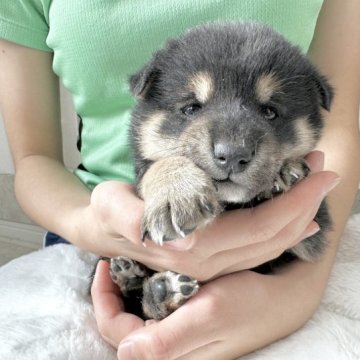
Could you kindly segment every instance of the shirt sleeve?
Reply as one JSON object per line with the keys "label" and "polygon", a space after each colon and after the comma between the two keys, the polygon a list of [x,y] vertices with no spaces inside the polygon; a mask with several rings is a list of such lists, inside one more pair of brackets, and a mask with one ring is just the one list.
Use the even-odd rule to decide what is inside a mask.
{"label": "shirt sleeve", "polygon": [[0,38],[25,46],[44,51],[53,51],[47,46],[46,41],[49,31],[49,14],[50,0],[0,0]]}

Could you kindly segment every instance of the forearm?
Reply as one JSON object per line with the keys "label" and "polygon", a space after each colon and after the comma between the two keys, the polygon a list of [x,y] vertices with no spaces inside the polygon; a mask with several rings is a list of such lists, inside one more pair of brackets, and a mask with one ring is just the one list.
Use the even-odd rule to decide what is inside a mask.
{"label": "forearm", "polygon": [[[358,132],[358,128],[354,128],[351,133],[349,129],[337,128],[334,124],[327,129],[323,140],[320,145],[320,149],[325,152],[325,165],[327,169],[334,171],[339,174],[341,181],[339,185],[331,192],[327,198],[333,223],[333,230],[327,234],[328,247],[321,261],[314,263],[296,262],[286,271],[281,274],[286,282],[296,285],[294,290],[298,292],[299,298],[306,298],[305,294],[312,288],[312,297],[307,313],[302,315],[304,322],[312,315],[322,298],[341,238],[342,234],[348,218],[351,212],[352,207],[358,188],[360,177],[360,142]],[[353,124],[357,124],[357,114],[351,114],[350,118],[345,119],[350,122],[352,117]],[[329,121],[337,117],[335,110],[329,117]]]}
{"label": "forearm", "polygon": [[[236,334],[242,340],[240,345],[231,343],[227,347],[229,354],[228,358],[245,354],[265,346],[290,334],[303,326],[314,313],[322,299],[345,225],[351,210],[360,179],[360,157],[359,122],[359,80],[360,76],[358,62],[360,55],[359,23],[357,17],[360,10],[360,2],[353,0],[342,1],[336,0],[325,0],[309,55],[312,60],[329,78],[335,89],[335,99],[330,113],[324,114],[325,126],[322,139],[317,147],[325,153],[325,169],[334,171],[341,177],[341,183],[327,196],[334,229],[327,236],[329,245],[321,261],[314,263],[297,261],[282,269],[272,276],[266,276],[250,283],[248,288],[262,284],[261,290],[265,289],[265,293],[257,297],[266,300],[255,304],[256,310],[251,307],[255,302],[256,296],[245,300],[247,302],[244,306],[251,318],[241,317],[241,322],[246,325]],[[199,352],[197,358],[202,358]]]}
{"label": "forearm", "polygon": [[90,193],[86,188],[74,175],[67,171],[62,161],[62,149],[59,92],[59,84],[58,79],[52,70],[52,54],[17,45],[0,39],[0,103],[2,115],[4,119],[16,171],[15,180],[15,191],[20,204],[31,218],[45,228],[55,232],[82,247],[86,246],[76,234],[77,212],[89,203]]}
{"label": "forearm", "polygon": [[357,16],[360,10],[360,2],[352,0],[343,1],[335,0],[325,0],[318,22],[309,53],[310,58],[329,79],[335,90],[335,97],[330,113],[324,113],[325,128],[318,149],[325,153],[325,169],[336,172],[341,178],[340,184],[328,195],[327,199],[333,223],[333,230],[327,234],[328,247],[320,262],[310,263],[298,261],[281,270],[271,279],[273,286],[281,295],[278,302],[281,309],[279,314],[285,321],[278,326],[279,333],[273,335],[271,341],[287,335],[300,327],[312,316],[322,299],[345,225],[350,214],[360,180],[359,104],[360,91],[358,79],[360,75],[358,65],[358,60],[360,56],[360,31]]}
{"label": "forearm", "polygon": [[319,16],[314,38],[309,51],[309,57],[328,77],[335,90],[335,97],[330,113],[324,114],[325,126],[322,138],[319,144],[318,148],[325,153],[325,170],[335,171],[341,177],[341,184],[327,197],[333,222],[333,231],[328,234],[329,247],[322,262],[314,266],[320,273],[325,272],[325,277],[330,270],[346,222],[349,217],[360,179],[360,152],[359,119],[360,84],[358,80],[360,73],[358,63],[360,56],[360,28],[357,16],[360,10],[360,2],[353,0],[342,1],[336,0],[325,0]]}
{"label": "forearm", "polygon": [[86,207],[90,201],[90,192],[75,176],[66,169],[62,163],[55,159],[40,155],[30,155],[19,160],[16,167],[15,186],[16,195],[19,202],[25,211],[34,221],[42,226],[46,229],[56,233],[68,240],[75,243],[81,247],[86,247],[76,235],[76,228],[80,211]]}
{"label": "forearm", "polygon": [[[350,214],[356,194],[358,189],[360,177],[360,142],[358,122],[359,116],[357,111],[340,112],[339,109],[334,108],[334,112],[329,117],[329,121],[327,130],[323,139],[318,147],[325,153],[325,168],[333,171],[339,174],[341,181],[339,185],[328,197],[328,201],[333,223],[333,231],[329,233],[329,251],[333,257],[336,253],[337,246],[347,220]],[[349,125],[344,125],[347,121]]]}
{"label": "forearm", "polygon": [[350,215],[354,200],[359,187],[360,175],[360,141],[358,121],[359,115],[355,109],[351,109],[343,111],[341,101],[335,101],[334,107],[331,113],[327,117],[327,124],[323,138],[319,145],[319,149],[325,153],[325,169],[336,172],[341,178],[340,184],[328,195],[327,199],[333,223],[333,229],[327,235],[329,245],[323,259],[319,263],[313,264],[307,264],[313,270],[318,269],[324,278],[325,283],[336,253],[346,222]]}
{"label": "forearm", "polygon": [[353,0],[342,1],[336,0],[325,0],[318,22],[314,38],[310,48],[309,55],[312,60],[329,78],[335,90],[335,97],[330,113],[324,114],[325,126],[322,138],[318,147],[325,155],[325,169],[336,172],[341,177],[341,182],[327,197],[333,224],[333,231],[329,232],[327,237],[329,245],[321,261],[313,264],[301,262],[296,262],[284,271],[280,273],[278,279],[283,282],[283,286],[291,286],[295,294],[294,299],[309,299],[301,307],[302,311],[298,312],[297,327],[301,326],[313,313],[321,301],[336,254],[338,246],[358,189],[360,177],[359,105],[360,91],[358,59],[360,58],[360,29],[357,15],[360,10],[360,2]]}
{"label": "forearm", "polygon": [[[245,326],[244,331],[241,335],[242,341],[241,348],[237,348],[235,354],[243,355],[263,347],[289,335],[303,326],[313,315],[321,301],[327,284],[336,253],[346,221],[350,213],[354,197],[357,190],[360,173],[360,157],[353,154],[360,154],[360,147],[358,138],[355,133],[344,137],[337,136],[347,145],[337,146],[337,141],[327,134],[321,148],[328,160],[326,166],[337,172],[343,181],[332,191],[328,198],[335,229],[328,234],[329,247],[320,262],[313,263],[298,261],[294,262],[288,266],[283,268],[273,276],[265,276],[264,285],[267,290],[265,297],[270,299],[272,311],[268,311],[269,304],[260,303],[258,311],[262,316],[258,321],[250,322],[253,326]],[[338,149],[335,157],[327,152],[327,145]],[[255,330],[257,337],[252,336]],[[262,305],[264,307],[263,311],[260,310]],[[248,299],[249,303],[254,300]],[[271,333],[268,329],[272,329]]]}

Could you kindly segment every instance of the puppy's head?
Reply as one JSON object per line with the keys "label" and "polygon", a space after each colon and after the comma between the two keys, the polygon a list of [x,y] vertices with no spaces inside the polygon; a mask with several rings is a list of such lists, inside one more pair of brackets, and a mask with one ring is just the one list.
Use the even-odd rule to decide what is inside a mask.
{"label": "puppy's head", "polygon": [[138,100],[133,116],[132,135],[134,140],[135,156],[138,166],[145,161],[154,161],[171,156],[186,156],[213,178],[218,188],[220,199],[226,202],[247,202],[264,190],[271,189],[275,177],[285,160],[301,157],[313,149],[319,137],[322,126],[320,107],[329,110],[332,99],[332,91],[326,80],[297,49],[270,28],[256,24],[212,24],[194,28],[178,39],[170,40],[164,48],[156,53],[148,64],[130,79],[131,90]]}

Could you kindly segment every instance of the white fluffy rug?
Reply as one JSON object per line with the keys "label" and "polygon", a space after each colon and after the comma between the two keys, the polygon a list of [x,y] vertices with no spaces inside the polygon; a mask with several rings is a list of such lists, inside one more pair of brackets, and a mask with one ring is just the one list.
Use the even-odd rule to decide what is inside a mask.
{"label": "white fluffy rug", "polygon": [[[68,245],[57,245],[27,255],[17,259],[0,268],[0,360],[43,360],[63,360],[116,359],[116,352],[101,339],[97,330],[90,298],[87,295],[88,278],[96,258],[92,255]],[[352,217],[348,224],[326,294],[318,311],[305,327],[296,333],[260,351],[241,358],[246,360],[360,360],[360,213]]]}

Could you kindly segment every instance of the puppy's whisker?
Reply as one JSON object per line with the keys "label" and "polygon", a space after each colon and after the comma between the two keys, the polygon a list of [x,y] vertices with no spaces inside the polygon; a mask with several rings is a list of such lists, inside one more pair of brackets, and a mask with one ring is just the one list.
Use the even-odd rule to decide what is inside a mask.
{"label": "puppy's whisker", "polygon": [[295,79],[300,78],[305,78],[308,76],[304,75],[294,75],[294,76],[283,78],[279,80],[282,83],[286,82],[286,81]]}

